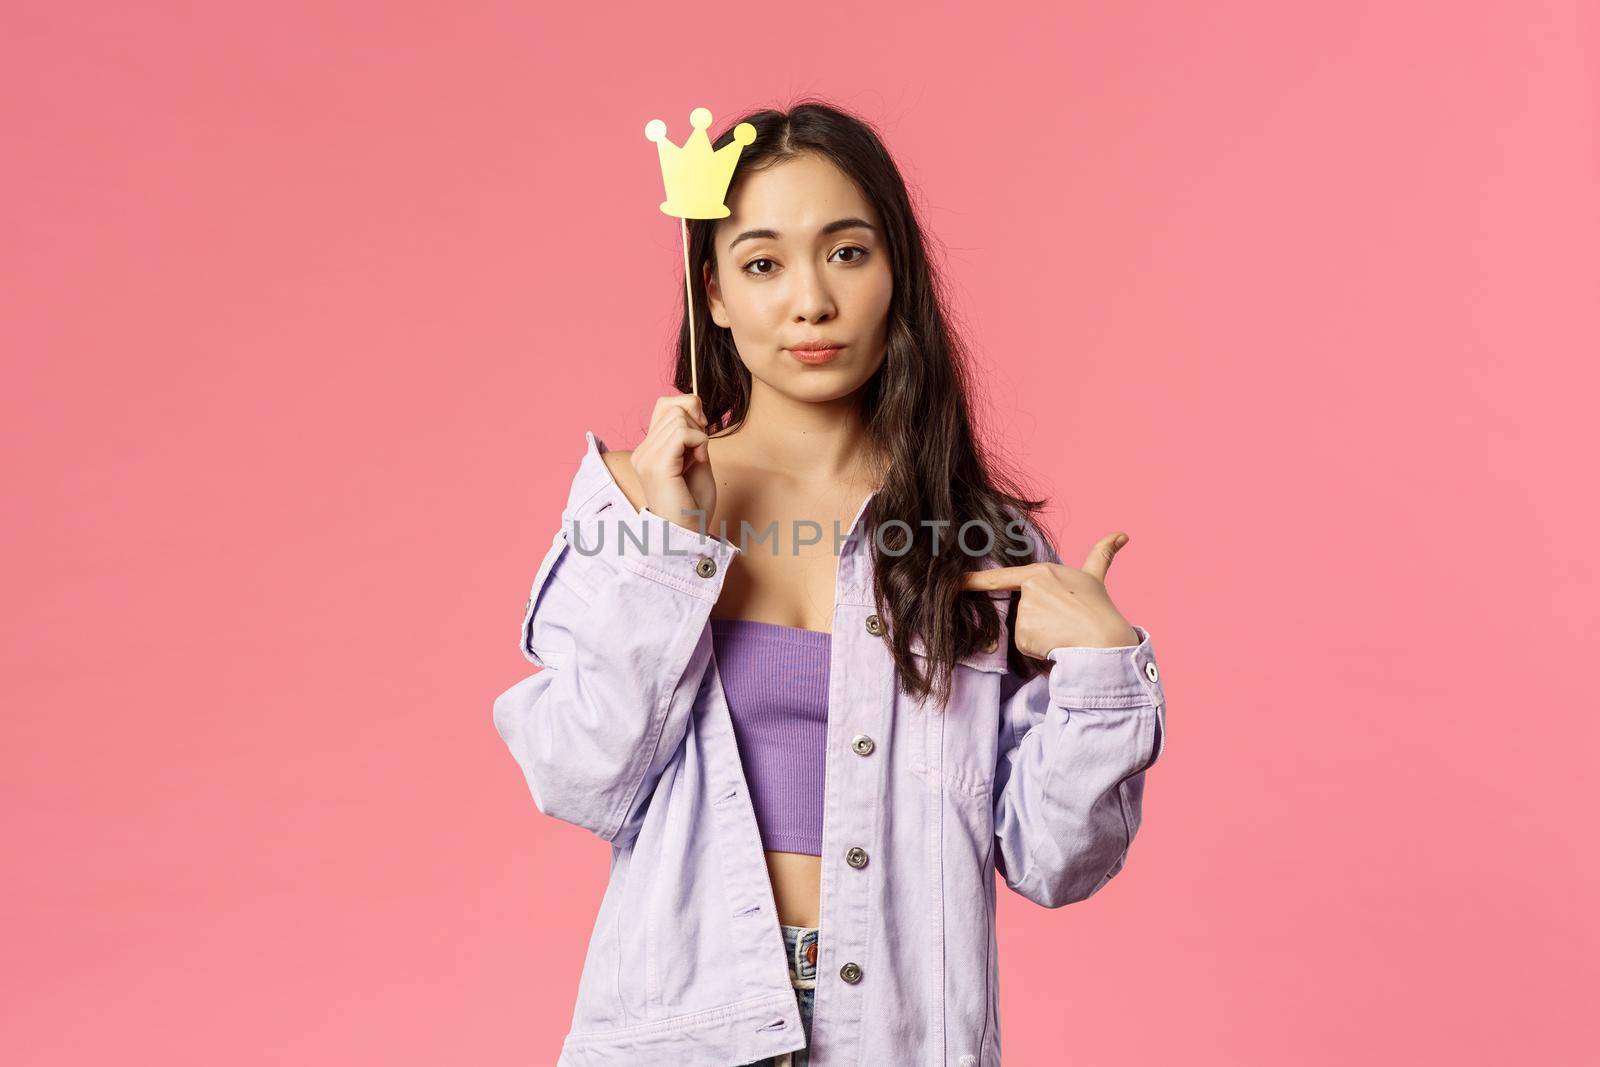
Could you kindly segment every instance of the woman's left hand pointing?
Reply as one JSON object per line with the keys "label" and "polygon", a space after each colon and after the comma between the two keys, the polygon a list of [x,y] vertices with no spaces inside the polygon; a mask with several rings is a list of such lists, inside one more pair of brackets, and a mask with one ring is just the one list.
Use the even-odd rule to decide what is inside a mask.
{"label": "woman's left hand pointing", "polygon": [[1118,550],[1127,543],[1127,535],[1119,531],[1102,539],[1092,548],[1081,569],[1047,561],[1017,566],[965,572],[962,585],[964,591],[1021,590],[1021,595],[1012,625],[1014,640],[1019,652],[1037,659],[1046,659],[1050,650],[1060,647],[1117,647],[1139,645],[1139,637],[1110,599],[1105,584],[1108,569]]}

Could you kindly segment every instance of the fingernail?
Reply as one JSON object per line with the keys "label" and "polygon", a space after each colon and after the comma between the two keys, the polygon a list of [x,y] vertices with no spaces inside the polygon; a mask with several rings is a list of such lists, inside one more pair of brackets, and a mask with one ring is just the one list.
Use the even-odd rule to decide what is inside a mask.
{"label": "fingernail", "polygon": [[1119,536],[1116,542],[1116,546],[1120,548],[1128,542],[1128,535],[1124,534]]}

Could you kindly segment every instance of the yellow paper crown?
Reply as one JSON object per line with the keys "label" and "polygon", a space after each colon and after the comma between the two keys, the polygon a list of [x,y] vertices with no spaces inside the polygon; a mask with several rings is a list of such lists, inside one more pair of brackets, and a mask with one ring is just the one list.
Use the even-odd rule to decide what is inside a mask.
{"label": "yellow paper crown", "polygon": [[733,141],[720,149],[713,149],[706,131],[713,118],[708,108],[698,107],[691,111],[690,121],[694,131],[681,148],[667,139],[665,122],[652,119],[645,127],[645,138],[657,144],[667,200],[660,205],[662,212],[678,218],[710,219],[727,217],[731,212],[723,202],[742,148],[755,140],[757,131],[751,123],[741,122],[733,129]]}

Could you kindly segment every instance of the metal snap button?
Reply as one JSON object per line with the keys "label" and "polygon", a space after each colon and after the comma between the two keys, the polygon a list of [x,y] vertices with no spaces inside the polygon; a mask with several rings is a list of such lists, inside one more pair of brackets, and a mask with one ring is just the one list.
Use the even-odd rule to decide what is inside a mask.
{"label": "metal snap button", "polygon": [[984,647],[983,651],[991,654],[997,651],[998,645],[998,639],[992,641],[986,646]]}
{"label": "metal snap button", "polygon": [[715,560],[709,557],[702,557],[697,561],[695,569],[698,575],[703,578],[710,578],[716,573],[717,567]]}
{"label": "metal snap button", "polygon": [[864,867],[868,861],[868,855],[866,851],[859,847],[851,847],[846,854],[846,861],[851,866],[858,869]]}
{"label": "metal snap button", "polygon": [[858,734],[853,739],[851,743],[852,748],[858,755],[865,756],[871,753],[875,747],[874,742],[868,735],[862,734]]}
{"label": "metal snap button", "polygon": [[1145,664],[1145,673],[1148,679],[1152,682],[1158,681],[1158,671],[1156,665],[1152,661]]}
{"label": "metal snap button", "polygon": [[848,962],[840,968],[840,977],[846,982],[852,984],[858,983],[862,976],[862,971],[858,964],[852,962]]}
{"label": "metal snap button", "polygon": [[868,633],[874,636],[881,636],[884,631],[884,628],[878,615],[872,614],[865,619],[865,626]]}

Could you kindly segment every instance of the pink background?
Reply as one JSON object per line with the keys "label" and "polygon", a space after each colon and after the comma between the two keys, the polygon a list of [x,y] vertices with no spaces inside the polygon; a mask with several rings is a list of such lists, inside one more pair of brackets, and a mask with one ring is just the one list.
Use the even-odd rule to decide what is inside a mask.
{"label": "pink background", "polygon": [[639,5],[540,12],[536,4],[8,5],[0,38],[0,283],[6,611],[0,1028],[14,1064],[549,1064],[555,1060],[608,865],[605,844],[538,813],[490,718],[492,697],[530,669],[514,645],[529,580],[553,529],[586,427],[628,448],[667,384],[666,343],[681,284],[677,223],[657,212],[659,172],[642,126],[660,116],[680,139],[694,105],[718,116],[818,93],[879,123],[937,237],[980,362],[987,426],[1056,505],[1051,522],[1071,563],[1112,528],[1132,534],[1110,577],[1119,606],[1152,632],[1170,695],[1169,743],[1127,871],[1099,898],[1055,912],[1002,896],[1003,1025],[1008,1064],[1573,1063],[1593,1057],[1578,1019],[1596,986],[1595,402],[1600,231],[1600,16],[1591,2],[1518,3],[951,5]]}

